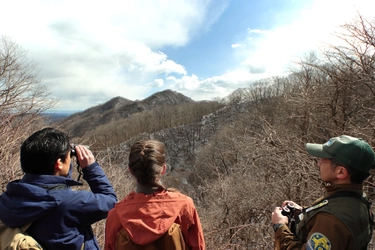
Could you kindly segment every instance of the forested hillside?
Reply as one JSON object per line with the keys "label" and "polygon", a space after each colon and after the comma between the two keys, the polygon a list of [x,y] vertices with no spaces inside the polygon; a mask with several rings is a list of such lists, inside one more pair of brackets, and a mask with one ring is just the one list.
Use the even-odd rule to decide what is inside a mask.
{"label": "forested hillside", "polygon": [[53,125],[62,127],[73,137],[79,137],[84,135],[97,128],[98,126],[126,118],[134,114],[153,109],[154,107],[161,106],[176,105],[192,103],[192,99],[181,94],[170,90],[165,90],[165,91],[154,94],[143,100],[132,101],[122,97],[116,97],[103,104],[93,107],[81,112],[76,113]]}
{"label": "forested hillside", "polygon": [[[250,84],[248,88],[239,89],[222,100],[199,102],[185,99],[161,105],[153,98],[135,102],[118,97],[105,104],[72,116],[57,127],[74,135],[74,142],[90,145],[114,186],[120,200],[133,188],[133,181],[126,169],[129,146],[138,139],[149,138],[161,140],[166,144],[168,161],[170,168],[165,180],[165,185],[177,188],[194,199],[202,222],[208,249],[272,249],[274,233],[271,227],[271,212],[286,199],[293,200],[302,205],[307,205],[320,196],[321,192],[317,166],[305,149],[305,142],[323,143],[333,136],[345,134],[362,138],[375,148],[375,24],[359,17],[355,22],[342,26],[337,35],[345,44],[341,46],[332,45],[322,48],[321,53],[312,53],[301,59],[289,75],[266,79]],[[8,173],[3,175],[3,190],[5,182],[18,176],[15,144],[10,152],[0,151],[0,165]],[[0,124],[2,139],[6,140],[5,133],[11,128],[16,130],[18,119],[33,116],[22,116],[14,120]],[[375,200],[374,186],[375,182],[373,173],[366,183],[365,188],[371,199]],[[95,224],[95,232],[102,245],[104,237],[104,221]],[[17,137],[18,141],[41,124],[31,125]],[[101,116],[96,122],[83,127],[94,116]],[[159,99],[168,98],[158,92]],[[169,97],[181,94],[168,92]],[[11,151],[12,159],[6,158]],[[83,115],[90,113],[91,117]]]}

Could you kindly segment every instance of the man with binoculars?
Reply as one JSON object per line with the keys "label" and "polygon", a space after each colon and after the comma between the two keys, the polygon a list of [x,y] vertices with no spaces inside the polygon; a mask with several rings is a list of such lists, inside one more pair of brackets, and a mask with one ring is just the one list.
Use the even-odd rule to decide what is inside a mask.
{"label": "man with binoculars", "polygon": [[[88,249],[100,249],[91,227],[92,224],[107,217],[108,211],[113,208],[117,198],[113,188],[104,172],[95,159],[92,153],[86,146],[78,145],[73,148],[66,134],[53,128],[45,128],[34,133],[22,143],[20,152],[21,168],[25,174],[22,179],[8,183],[6,191],[0,197],[0,220],[10,228],[21,227],[27,224],[32,223],[27,232],[45,249],[75,249],[79,250]],[[83,184],[71,178],[72,166],[72,156],[76,157],[83,174],[83,179],[87,181],[91,191],[81,190],[74,190],[70,187]]]}
{"label": "man with binoculars", "polygon": [[366,249],[372,237],[372,228],[373,220],[370,205],[363,191],[363,182],[369,175],[369,170],[374,167],[375,157],[374,152],[370,145],[361,139],[349,136],[344,135],[332,138],[324,144],[317,144],[307,143],[306,147],[308,154],[319,158],[318,163],[321,179],[325,184],[325,194],[309,207],[303,208],[292,201],[284,201],[281,207],[276,207],[272,215],[272,222],[275,233],[275,249],[319,249],[323,250]]}

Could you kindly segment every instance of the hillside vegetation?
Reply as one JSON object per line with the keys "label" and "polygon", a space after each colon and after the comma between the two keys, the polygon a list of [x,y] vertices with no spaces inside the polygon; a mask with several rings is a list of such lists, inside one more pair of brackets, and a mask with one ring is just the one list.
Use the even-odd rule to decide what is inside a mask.
{"label": "hillside vegetation", "polygon": [[61,121],[59,121],[57,125],[65,129],[73,137],[79,137],[84,135],[101,125],[129,117],[134,114],[144,111],[150,110],[154,107],[158,106],[162,106],[186,104],[194,102],[192,99],[181,94],[170,90],[166,90],[162,92],[156,93],[141,101],[132,101],[122,97],[116,97],[105,103],[88,109],[82,112],[76,113]]}
{"label": "hillside vegetation", "polygon": [[[166,144],[169,170],[163,181],[168,186],[175,187],[193,198],[201,219],[208,249],[273,249],[273,231],[271,227],[271,212],[286,199],[293,200],[302,205],[308,205],[321,195],[319,175],[314,159],[309,156],[305,149],[305,142],[325,143],[331,137],[346,134],[362,138],[375,148],[375,29],[373,24],[360,16],[352,23],[344,25],[337,35],[346,43],[342,46],[327,46],[319,53],[312,53],[301,59],[288,76],[264,79],[232,93],[224,99],[210,102],[196,102],[189,100],[167,103],[163,101],[147,105],[145,100],[134,102],[118,97],[104,104],[70,117],[58,127],[74,135],[74,143],[83,143],[91,146],[114,186],[120,200],[133,188],[134,183],[127,170],[127,158],[130,144],[139,139],[150,138],[160,140]],[[365,190],[371,199],[375,200],[373,173],[365,184]],[[99,242],[103,245],[104,233],[104,220],[94,225]],[[167,91],[169,97],[180,94]],[[162,93],[158,93],[159,99],[167,99]]]}

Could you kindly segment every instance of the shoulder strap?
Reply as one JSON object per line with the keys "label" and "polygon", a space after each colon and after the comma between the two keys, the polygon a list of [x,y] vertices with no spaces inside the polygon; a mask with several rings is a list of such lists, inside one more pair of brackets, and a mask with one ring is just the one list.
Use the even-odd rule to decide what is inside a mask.
{"label": "shoulder strap", "polygon": [[367,206],[369,210],[372,203],[368,200],[364,194],[362,194],[362,195],[355,192],[347,191],[341,191],[343,192],[338,192],[327,197],[324,199],[331,199],[339,197],[351,197],[359,199],[367,205],[365,206]]}

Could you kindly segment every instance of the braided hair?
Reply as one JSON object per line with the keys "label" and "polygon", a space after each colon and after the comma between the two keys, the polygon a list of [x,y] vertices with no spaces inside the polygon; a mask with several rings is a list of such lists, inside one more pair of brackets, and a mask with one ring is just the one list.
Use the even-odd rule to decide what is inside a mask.
{"label": "braided hair", "polygon": [[156,140],[143,140],[139,141],[132,145],[129,155],[129,167],[133,175],[140,184],[147,186],[153,187],[157,187],[165,189],[159,180],[162,171],[165,164],[165,147],[163,143]]}

